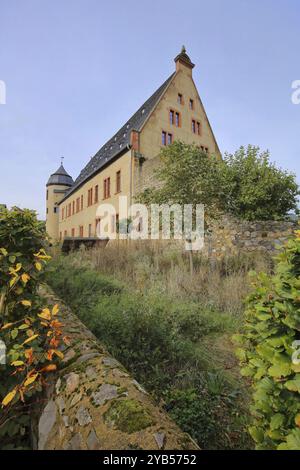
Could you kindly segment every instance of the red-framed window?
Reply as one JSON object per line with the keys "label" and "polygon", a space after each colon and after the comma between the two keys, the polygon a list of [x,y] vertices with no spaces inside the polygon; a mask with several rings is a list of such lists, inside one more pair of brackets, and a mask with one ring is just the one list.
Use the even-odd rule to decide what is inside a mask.
{"label": "red-framed window", "polygon": [[121,191],[121,170],[120,170],[116,172],[116,193],[122,192]]}

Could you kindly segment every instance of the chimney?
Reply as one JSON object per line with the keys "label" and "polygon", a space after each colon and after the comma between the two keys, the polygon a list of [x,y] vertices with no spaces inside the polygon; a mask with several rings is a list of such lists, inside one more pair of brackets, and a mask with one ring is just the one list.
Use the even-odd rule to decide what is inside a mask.
{"label": "chimney", "polygon": [[185,46],[182,46],[181,52],[176,56],[174,60],[176,65],[176,72],[180,71],[181,70],[188,73],[188,74],[192,75],[192,70],[195,65],[192,63],[190,58],[187,54],[186,51]]}

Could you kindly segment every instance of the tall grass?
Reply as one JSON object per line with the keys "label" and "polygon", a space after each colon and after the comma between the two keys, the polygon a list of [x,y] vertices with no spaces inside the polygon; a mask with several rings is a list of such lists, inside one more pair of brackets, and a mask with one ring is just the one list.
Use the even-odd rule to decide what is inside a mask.
{"label": "tall grass", "polygon": [[269,261],[253,257],[235,257],[212,262],[193,254],[193,270],[191,274],[189,257],[184,253],[173,250],[163,250],[159,245],[137,244],[123,245],[113,244],[104,249],[80,250],[65,256],[55,256],[52,265],[52,271],[48,273],[48,281],[53,288],[107,347],[153,395],[155,399],[161,402],[181,427],[196,439],[202,448],[246,448],[250,445],[245,426],[247,419],[246,403],[247,387],[239,378],[229,338],[238,327],[243,309],[243,300],[249,289],[248,274],[250,269],[268,267]]}

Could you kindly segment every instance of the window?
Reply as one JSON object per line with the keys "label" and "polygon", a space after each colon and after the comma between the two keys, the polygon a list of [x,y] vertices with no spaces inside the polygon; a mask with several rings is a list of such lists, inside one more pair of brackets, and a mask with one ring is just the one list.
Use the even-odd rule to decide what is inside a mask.
{"label": "window", "polygon": [[116,172],[116,193],[122,192],[121,191],[121,172],[120,170]]}
{"label": "window", "polygon": [[63,208],[62,208],[62,221],[64,218],[65,209]]}
{"label": "window", "polygon": [[62,232],[60,232],[59,235],[59,239],[62,240]]}
{"label": "window", "polygon": [[93,188],[90,188],[88,191],[88,201],[87,205],[90,206],[93,204]]}
{"label": "window", "polygon": [[48,200],[48,189],[46,192],[46,200]]}
{"label": "window", "polygon": [[177,111],[175,114],[175,123],[176,127],[180,127],[180,115]]}
{"label": "window", "polygon": [[65,230],[64,233],[64,237],[67,237],[67,230]]}
{"label": "window", "polygon": [[116,232],[119,233],[119,214],[116,214]]}
{"label": "window", "polygon": [[183,98],[182,94],[178,93],[177,101],[179,104],[183,104]]}
{"label": "window", "polygon": [[[96,236],[99,236],[100,234],[100,218],[96,218],[98,219],[95,219],[95,232]],[[98,232],[99,230],[99,234]]]}
{"label": "window", "polygon": [[110,177],[109,177],[105,179],[104,180],[104,197],[103,195],[104,199],[111,197],[110,196]]}
{"label": "window", "polygon": [[189,101],[189,107],[192,111],[194,108],[194,101],[195,100],[191,99]]}
{"label": "window", "polygon": [[169,120],[171,125],[175,124],[174,123],[174,111],[172,110],[170,110],[169,115]]}
{"label": "window", "polygon": [[72,204],[72,213],[74,216],[75,212],[75,199]]}
{"label": "window", "polygon": [[75,230],[73,227],[71,231],[71,236],[74,237],[75,237]]}
{"label": "window", "polygon": [[71,215],[71,203],[69,203],[68,208],[68,217],[72,216]]}
{"label": "window", "polygon": [[206,146],[205,148],[205,152],[208,153],[209,153],[209,150]]}
{"label": "window", "polygon": [[201,135],[201,126],[200,122],[197,121],[193,119],[192,122],[192,132],[195,134]]}
{"label": "window", "polygon": [[80,210],[80,198],[77,198],[76,201],[76,212],[77,214]]}
{"label": "window", "polygon": [[195,133],[196,133],[196,121],[194,120],[192,120],[192,132]]}
{"label": "window", "polygon": [[47,207],[46,212],[48,215],[48,209]]}
{"label": "window", "polygon": [[92,224],[89,224],[88,229],[88,236],[91,237],[92,237]]}
{"label": "window", "polygon": [[96,185],[95,188],[94,202],[97,203],[98,203],[98,185]]}
{"label": "window", "polygon": [[173,140],[173,136],[172,133],[167,133],[166,131],[162,131],[162,145],[164,145],[164,146],[172,144]]}
{"label": "window", "polygon": [[83,225],[79,226],[79,237],[83,238],[83,226],[81,226]]}
{"label": "window", "polygon": [[83,195],[81,195],[81,210],[83,210]]}
{"label": "window", "polygon": [[54,213],[57,213],[58,211],[58,209],[55,205],[54,209]]}

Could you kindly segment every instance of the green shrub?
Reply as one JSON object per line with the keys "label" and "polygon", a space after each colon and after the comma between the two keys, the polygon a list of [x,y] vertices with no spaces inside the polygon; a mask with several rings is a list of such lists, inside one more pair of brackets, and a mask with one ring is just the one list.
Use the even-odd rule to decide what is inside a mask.
{"label": "green shrub", "polygon": [[295,359],[296,351],[293,347],[294,341],[300,339],[300,240],[300,231],[297,231],[296,238],[287,242],[284,251],[278,256],[274,276],[270,277],[263,273],[255,280],[255,289],[248,299],[246,314],[246,322],[243,334],[234,337],[241,345],[237,352],[242,364],[242,374],[252,379],[254,392],[252,409],[253,421],[249,431],[256,444],[256,449],[300,449],[300,363]]}
{"label": "green shrub", "polygon": [[31,405],[36,402],[38,393],[42,391],[46,383],[45,376],[57,368],[52,359],[53,355],[62,356],[61,352],[57,350],[61,342],[61,323],[57,320],[58,306],[54,306],[52,311],[44,307],[38,294],[38,289],[42,279],[43,268],[49,259],[42,247],[45,240],[43,226],[37,221],[35,213],[31,211],[14,208],[10,211],[1,207],[0,212],[0,341],[4,343],[6,348],[5,361],[1,361],[0,370],[0,399],[1,403],[0,420],[0,431],[1,449],[29,447],[29,436]]}

